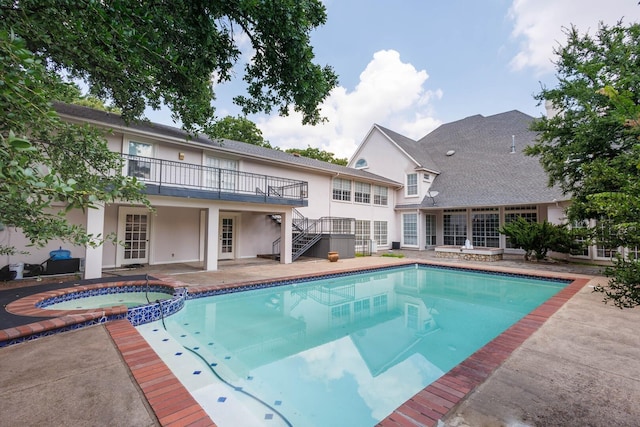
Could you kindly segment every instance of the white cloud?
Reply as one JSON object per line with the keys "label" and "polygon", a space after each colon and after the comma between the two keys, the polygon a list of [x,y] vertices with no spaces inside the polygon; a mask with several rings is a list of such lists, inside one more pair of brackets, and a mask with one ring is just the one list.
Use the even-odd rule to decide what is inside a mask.
{"label": "white cloud", "polygon": [[429,76],[425,70],[418,70],[411,64],[402,62],[399,53],[393,50],[382,50],[375,53],[371,61],[360,75],[360,81],[352,92],[343,87],[336,87],[321,107],[322,115],[329,119],[328,123],[315,126],[301,126],[301,115],[293,113],[286,117],[275,116],[258,118],[256,122],[265,137],[270,143],[283,149],[315,147],[332,152],[338,157],[350,157],[372,125],[378,123],[411,137],[418,138],[424,136],[441,123],[430,116],[430,108],[432,101],[442,98],[442,90],[427,91],[424,86]]}
{"label": "white cloud", "polygon": [[512,69],[519,70],[530,67],[540,74],[553,72],[554,68],[553,62],[553,49],[566,43],[566,38],[562,28],[568,28],[574,25],[583,33],[594,34],[600,22],[610,25],[616,24],[621,18],[627,24],[633,22],[640,12],[640,7],[635,0],[609,0],[605,3],[600,0],[514,0],[509,12],[509,16],[514,22],[513,36],[520,41],[520,51],[511,61]]}

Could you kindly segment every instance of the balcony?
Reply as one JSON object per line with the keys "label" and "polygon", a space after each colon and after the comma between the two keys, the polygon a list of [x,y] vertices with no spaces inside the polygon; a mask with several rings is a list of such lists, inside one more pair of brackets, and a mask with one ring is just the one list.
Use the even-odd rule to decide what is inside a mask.
{"label": "balcony", "polygon": [[132,155],[123,155],[125,162],[124,173],[145,183],[145,193],[151,195],[160,195],[178,197],[233,201],[254,203],[299,206],[308,206],[308,182],[285,178],[204,166],[186,163]]}

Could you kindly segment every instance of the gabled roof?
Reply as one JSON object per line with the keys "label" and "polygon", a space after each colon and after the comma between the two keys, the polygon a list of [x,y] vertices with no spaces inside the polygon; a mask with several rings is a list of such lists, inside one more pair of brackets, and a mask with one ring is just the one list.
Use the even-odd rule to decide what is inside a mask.
{"label": "gabled roof", "polygon": [[120,115],[71,104],[55,103],[55,109],[61,115],[69,118],[104,126],[126,132],[137,132],[144,133],[161,138],[170,138],[182,143],[205,146],[218,152],[239,156],[252,158],[268,162],[287,165],[298,168],[309,169],[322,173],[352,177],[398,187],[402,184],[384,177],[364,171],[291,154],[285,152],[227,139],[221,139],[213,140],[204,135],[198,135],[191,138],[188,133],[181,129],[174,127],[146,121],[126,124]]}
{"label": "gabled roof", "polygon": [[[445,208],[483,206],[518,205],[544,203],[570,199],[557,188],[549,188],[547,175],[540,164],[538,158],[524,155],[523,150],[526,146],[534,144],[537,134],[528,129],[534,118],[518,111],[514,110],[486,117],[477,115],[440,126],[417,142],[419,146],[437,165],[440,172],[430,189],[439,193],[433,200],[427,196],[421,204],[410,207]],[[515,145],[515,152],[511,153],[512,141]]]}
{"label": "gabled roof", "polygon": [[411,157],[417,164],[416,168],[423,168],[439,174],[439,169],[428,153],[423,150],[416,141],[379,125],[375,124],[374,126],[380,130],[384,134],[393,142]]}

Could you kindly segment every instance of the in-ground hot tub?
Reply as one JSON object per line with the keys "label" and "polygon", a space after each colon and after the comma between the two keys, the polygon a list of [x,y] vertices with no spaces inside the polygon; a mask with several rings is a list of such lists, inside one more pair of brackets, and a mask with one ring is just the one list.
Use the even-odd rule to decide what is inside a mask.
{"label": "in-ground hot tub", "polygon": [[[57,291],[55,295],[46,295],[34,305],[44,311],[50,310],[57,313],[64,312],[71,315],[75,312],[99,311],[103,309],[112,312],[111,308],[116,309],[115,312],[126,313],[126,317],[134,326],[161,319],[174,313],[183,308],[187,292],[185,288],[176,288],[160,281],[142,281],[119,282],[112,284],[103,284],[78,288],[68,288]],[[127,310],[116,310],[123,307]]]}
{"label": "in-ground hot tub", "polygon": [[75,298],[40,306],[43,308],[51,310],[70,310],[100,308],[104,308],[123,305],[129,308],[133,308],[154,303],[160,301],[165,301],[173,297],[173,293],[134,291],[123,292],[84,296],[74,293],[68,295]]}

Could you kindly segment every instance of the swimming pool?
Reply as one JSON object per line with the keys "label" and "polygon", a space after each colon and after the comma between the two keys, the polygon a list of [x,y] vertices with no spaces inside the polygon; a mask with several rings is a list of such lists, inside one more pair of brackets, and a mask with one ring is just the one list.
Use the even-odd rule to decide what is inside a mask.
{"label": "swimming pool", "polygon": [[157,323],[137,328],[219,426],[237,425],[338,425],[373,426],[409,398],[455,366],[565,286],[567,282],[418,266],[411,266],[236,293],[187,301],[183,310],[165,319],[166,331]]}

